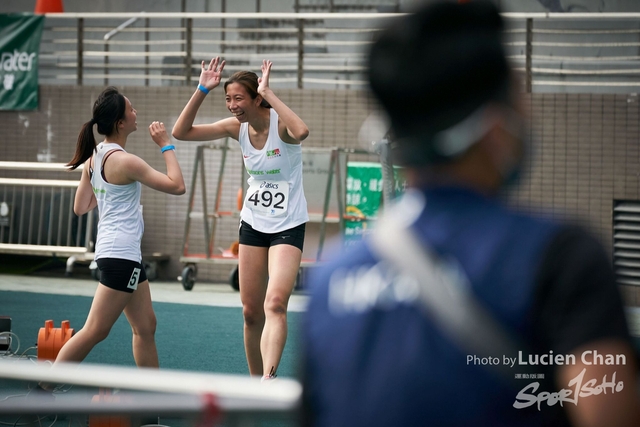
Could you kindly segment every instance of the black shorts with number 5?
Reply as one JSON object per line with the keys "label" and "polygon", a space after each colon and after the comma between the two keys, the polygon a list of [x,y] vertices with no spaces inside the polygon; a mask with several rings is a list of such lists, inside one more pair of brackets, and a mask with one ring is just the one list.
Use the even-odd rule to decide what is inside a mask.
{"label": "black shorts with number 5", "polygon": [[147,280],[147,277],[144,268],[141,263],[125,259],[111,258],[103,258],[96,260],[100,273],[100,283],[112,289],[125,292],[131,293],[137,289],[138,284]]}

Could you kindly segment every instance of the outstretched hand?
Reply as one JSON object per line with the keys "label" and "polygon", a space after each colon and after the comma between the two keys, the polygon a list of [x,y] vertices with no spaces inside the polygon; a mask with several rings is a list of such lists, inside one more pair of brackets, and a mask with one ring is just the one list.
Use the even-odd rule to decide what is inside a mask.
{"label": "outstretched hand", "polygon": [[155,121],[150,124],[149,128],[149,132],[154,142],[161,148],[165,146],[170,145],[171,142],[164,125],[162,122]]}
{"label": "outstretched hand", "polygon": [[265,91],[269,89],[269,81],[270,73],[272,65],[272,62],[268,60],[264,60],[261,67],[262,75],[258,80],[259,85],[257,90],[259,95],[263,95]]}
{"label": "outstretched hand", "polygon": [[199,80],[199,84],[205,87],[209,90],[212,90],[220,84],[222,73],[225,63],[226,62],[218,57],[212,59],[207,67],[205,67],[205,61],[202,61],[201,66],[201,72]]}

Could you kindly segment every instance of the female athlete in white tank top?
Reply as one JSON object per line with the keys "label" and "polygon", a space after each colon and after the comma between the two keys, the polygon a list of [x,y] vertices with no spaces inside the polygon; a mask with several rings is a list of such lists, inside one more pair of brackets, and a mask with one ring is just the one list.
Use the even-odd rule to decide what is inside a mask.
{"label": "female athlete in white tank top", "polygon": [[[98,207],[99,213],[98,233],[95,254],[101,273],[101,277],[85,324],[61,349],[55,362],[80,362],[86,357],[96,344],[105,339],[113,325],[123,311],[132,327],[133,335],[133,355],[137,366],[158,367],[158,357],[155,342],[156,319],[152,306],[149,285],[141,264],[140,241],[143,233],[142,210],[140,203],[140,184],[162,192],[177,195],[185,193],[184,179],[163,123],[153,122],[148,129],[154,142],[159,146],[167,168],[166,174],[157,171],[140,158],[125,151],[128,136],[137,129],[137,113],[128,99],[112,87],[108,87],[98,97],[94,105],[92,119],[84,124],[78,139],[75,155],[68,165],[72,169],[84,166],[74,203],[74,212],[80,216]],[[99,133],[105,136],[105,141],[97,145],[92,131],[95,124]]]}
{"label": "female athlete in white tank top", "polygon": [[240,71],[231,76],[224,85],[227,109],[235,116],[211,124],[193,125],[198,110],[208,93],[219,85],[225,62],[216,57],[206,67],[203,60],[198,88],[184,108],[173,129],[173,136],[180,140],[204,141],[230,137],[239,140],[249,178],[249,190],[245,198],[241,216],[239,255],[239,270],[240,292],[243,305],[245,350],[250,374],[271,378],[275,377],[287,336],[287,307],[300,266],[304,225],[308,220],[307,207],[302,185],[302,161],[300,144],[310,133],[305,123],[277,97],[269,86],[269,78],[272,65],[271,61],[263,61],[260,79],[254,72]]}

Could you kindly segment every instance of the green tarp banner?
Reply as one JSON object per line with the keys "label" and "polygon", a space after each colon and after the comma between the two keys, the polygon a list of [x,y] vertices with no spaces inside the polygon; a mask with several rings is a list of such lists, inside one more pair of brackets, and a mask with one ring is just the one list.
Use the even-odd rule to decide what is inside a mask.
{"label": "green tarp banner", "polygon": [[0,14],[0,110],[33,110],[38,108],[38,65],[40,43],[45,15],[21,14]]}

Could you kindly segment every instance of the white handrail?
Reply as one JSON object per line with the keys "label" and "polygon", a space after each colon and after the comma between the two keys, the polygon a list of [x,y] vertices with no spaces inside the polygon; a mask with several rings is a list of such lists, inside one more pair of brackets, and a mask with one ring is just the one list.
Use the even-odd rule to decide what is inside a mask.
{"label": "white handrail", "polygon": [[55,163],[33,162],[24,162],[4,161],[0,161],[0,170],[19,170],[30,171],[34,170],[39,171],[75,171],[79,172],[83,169],[78,169],[72,170],[67,167],[64,163]]}
{"label": "white handrail", "polygon": [[[48,13],[44,15],[48,18],[62,18],[66,19],[89,18],[115,18],[119,19],[134,18],[200,19],[269,19],[288,20],[303,19],[307,20],[318,19],[335,19],[339,20],[346,19],[385,19],[403,16],[408,13],[311,13],[307,12],[299,13],[274,13],[266,12],[254,13],[212,12],[208,13],[202,12],[193,13],[153,12],[102,13],[88,13]],[[504,19],[539,19],[562,20],[607,19],[640,19],[640,13],[543,13],[514,13],[510,12],[501,14]]]}
{"label": "white handrail", "polygon": [[155,18],[178,19],[266,19],[289,20],[303,19],[307,20],[338,19],[347,19],[351,20],[358,19],[383,19],[397,17],[405,15],[407,13],[271,13],[267,12],[255,13],[220,13],[216,12],[212,13],[189,13],[155,12],[148,12],[144,13],[47,13],[44,17],[51,18],[76,19],[81,18],[93,19],[106,18],[122,19],[131,18]]}
{"label": "white handrail", "polygon": [[136,22],[139,18],[140,17],[132,17],[104,35],[103,39],[106,41],[110,40],[113,36],[117,35],[119,32]]}
{"label": "white handrail", "polygon": [[570,20],[597,19],[640,19],[640,13],[635,13],[622,12],[618,13],[503,13],[502,17],[506,19],[547,19]]}
{"label": "white handrail", "polygon": [[4,178],[0,177],[0,185],[22,186],[29,187],[54,187],[59,188],[64,187],[69,188],[73,188],[78,187],[79,181],[75,180],[58,180],[36,179],[10,178]]}

